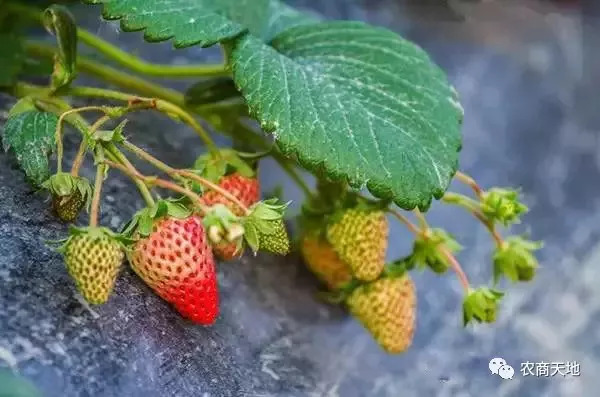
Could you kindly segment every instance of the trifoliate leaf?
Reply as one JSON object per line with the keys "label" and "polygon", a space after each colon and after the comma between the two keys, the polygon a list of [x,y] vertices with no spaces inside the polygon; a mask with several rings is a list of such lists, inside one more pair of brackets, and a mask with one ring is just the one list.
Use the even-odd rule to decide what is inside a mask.
{"label": "trifoliate leaf", "polygon": [[52,77],[52,87],[56,89],[68,85],[76,76],[77,50],[77,29],[74,18],[65,6],[53,5],[46,9],[43,15],[43,22],[48,32],[55,35],[57,39],[58,51],[55,61]]}
{"label": "trifoliate leaf", "polygon": [[314,17],[296,11],[277,0],[178,0],[174,2],[170,0],[83,0],[89,4],[104,4],[103,17],[109,20],[121,19],[121,28],[125,31],[134,31],[145,30],[144,37],[147,41],[154,42],[173,39],[175,46],[179,48],[197,44],[206,47],[235,37],[247,31],[267,42],[278,33],[290,27],[315,21]]}
{"label": "trifoliate leaf", "polygon": [[318,172],[324,171],[333,179],[345,178],[354,187],[367,187],[377,198],[392,199],[403,209],[428,208],[433,197],[442,197],[456,171],[461,143],[460,128],[462,113],[455,90],[450,86],[443,71],[437,67],[423,50],[390,31],[356,22],[330,22],[302,26],[286,30],[267,45],[251,35],[238,39],[229,51],[229,61],[232,66],[234,79],[245,98],[253,115],[260,121],[263,128],[273,133],[282,152],[296,156],[305,167]]}
{"label": "trifoliate leaf", "polygon": [[0,87],[10,86],[14,83],[22,68],[25,57],[21,39],[18,35],[10,33],[0,33]]}
{"label": "trifoliate leaf", "polygon": [[54,136],[57,124],[58,118],[55,114],[35,110],[31,110],[9,117],[4,126],[3,135],[3,146],[5,151],[12,148],[16,156],[17,161],[28,177],[35,185],[41,185],[49,176],[49,171],[48,156],[53,150],[56,144]]}

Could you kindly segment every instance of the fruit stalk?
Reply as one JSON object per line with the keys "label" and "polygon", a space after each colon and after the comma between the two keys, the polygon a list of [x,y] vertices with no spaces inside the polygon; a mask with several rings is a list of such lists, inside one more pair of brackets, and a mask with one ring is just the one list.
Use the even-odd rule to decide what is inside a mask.
{"label": "fruit stalk", "polygon": [[102,164],[99,164],[96,170],[96,174],[94,188],[93,200],[92,200],[90,216],[90,226],[94,227],[97,226],[100,207],[101,191],[104,178],[106,170],[106,165]]}
{"label": "fruit stalk", "polygon": [[236,197],[229,192],[219,186],[204,178],[191,172],[183,170],[179,170],[172,167],[161,161],[142,149],[131,143],[132,142],[125,141],[123,143],[123,147],[154,166],[158,169],[166,173],[174,179],[182,179],[181,177],[193,180],[198,183],[220,194],[227,199],[231,201],[241,209],[246,215],[250,213],[250,210]]}
{"label": "fruit stalk", "polygon": [[104,160],[103,163],[111,167],[119,170],[133,179],[137,179],[150,186],[154,185],[183,194],[190,198],[200,210],[201,212],[205,214],[209,212],[209,208],[201,203],[201,197],[191,191],[176,184],[156,177],[152,177],[143,175],[137,171],[131,170],[127,167],[109,160]]}
{"label": "fruit stalk", "polygon": [[456,179],[467,185],[474,191],[475,195],[479,198],[483,195],[484,191],[477,183],[473,178],[466,174],[460,171],[457,171],[455,175]]}

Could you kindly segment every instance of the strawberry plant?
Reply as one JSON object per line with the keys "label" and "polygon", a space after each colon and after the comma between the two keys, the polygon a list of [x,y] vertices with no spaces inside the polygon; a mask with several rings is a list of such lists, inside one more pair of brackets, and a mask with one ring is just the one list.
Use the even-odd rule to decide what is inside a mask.
{"label": "strawberry plant", "polygon": [[[323,282],[323,299],[344,304],[388,353],[401,353],[410,346],[416,326],[417,290],[408,272],[429,270],[441,275],[454,271],[463,289],[463,323],[495,321],[504,292],[499,290],[501,281],[522,282],[533,280],[538,264],[534,254],[542,245],[520,236],[503,237],[500,230],[520,221],[527,209],[514,188],[484,188],[458,169],[463,111],[457,94],[444,73],[421,48],[390,31],[358,22],[326,21],[291,8],[279,0],[85,0],[109,20],[119,20],[123,31],[143,31],[147,42],[171,41],[175,48],[221,46],[224,64],[177,66],[153,64],[141,60],[77,26],[67,7],[56,4],[40,10],[26,1],[4,1],[0,13],[0,89],[18,99],[3,128],[3,149],[12,152],[31,185],[47,192],[57,217],[71,223],[80,221],[80,212],[89,211],[89,225],[73,226],[60,247],[67,269],[81,295],[92,304],[107,304],[124,259],[147,285],[190,321],[208,326],[219,320],[219,295],[215,267],[248,251],[285,255],[296,247],[290,243],[284,220],[287,204],[274,197],[261,197],[259,179],[262,159],[272,157],[306,195],[298,221],[297,247],[308,268]],[[429,226],[425,215],[434,200],[466,210],[465,215],[478,219],[494,241],[493,278],[487,286],[472,286],[455,255],[462,248],[447,231]],[[185,169],[175,168],[135,144],[137,131],[126,125],[128,113],[156,111],[198,133],[198,160]],[[98,225],[103,182],[117,171],[130,178],[146,204],[118,231]],[[401,221],[416,237],[410,254],[386,263],[389,221]],[[63,132],[67,123],[80,134],[80,146],[68,170],[63,163]],[[55,39],[56,45],[28,38],[27,27],[42,25]],[[184,94],[154,82],[161,79],[188,79],[190,87]],[[144,175],[131,162],[133,156],[149,164],[164,176]],[[212,135],[221,133],[231,137],[239,150],[215,145]],[[78,173],[84,161],[92,161],[97,171],[93,182]],[[447,191],[453,178],[469,187],[470,195]],[[98,106],[73,107],[73,98],[92,98]],[[81,86],[79,75],[91,76],[105,85]],[[318,183],[312,188],[299,171],[311,172]],[[77,53],[81,46],[98,54],[93,60]],[[38,84],[45,72],[47,84]]]}

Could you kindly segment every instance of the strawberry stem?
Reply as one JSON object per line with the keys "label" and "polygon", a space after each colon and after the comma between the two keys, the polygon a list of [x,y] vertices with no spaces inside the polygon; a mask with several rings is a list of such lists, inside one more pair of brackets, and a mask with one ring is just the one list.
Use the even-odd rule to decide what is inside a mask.
{"label": "strawberry stem", "polygon": [[61,114],[58,120],[55,132],[55,139],[57,147],[57,173],[62,172],[63,146],[62,137],[63,122],[66,116],[76,113],[85,111],[89,111],[93,110],[98,111],[105,112],[105,108],[98,106],[88,106],[79,108],[67,110]]}
{"label": "strawberry stem", "polygon": [[87,148],[87,143],[85,139],[82,139],[82,140],[79,147],[71,169],[71,175],[74,176],[78,176],[80,168],[83,163],[85,156]]}
{"label": "strawberry stem", "polygon": [[465,209],[481,222],[489,232],[494,240],[497,246],[500,247],[504,245],[504,240],[496,228],[494,223],[483,214],[479,208],[479,203],[466,196],[451,192],[448,192],[442,197],[442,201],[449,204],[456,205]]}
{"label": "strawberry stem", "polygon": [[175,169],[166,164],[132,143],[127,141],[123,142],[123,147],[154,166],[158,169],[166,173],[174,179],[180,180],[185,178],[193,180],[202,185],[218,193],[238,206],[246,215],[250,213],[250,210],[236,197],[224,189],[208,180],[188,171]]}
{"label": "strawberry stem", "polygon": [[118,169],[132,178],[136,178],[142,181],[147,185],[153,186],[154,185],[180,193],[185,195],[191,199],[204,215],[211,210],[201,202],[201,198],[193,192],[172,182],[155,177],[147,176],[143,175],[137,171],[130,170],[128,167],[122,165],[108,160],[104,160],[104,163],[110,167]]}
{"label": "strawberry stem", "polygon": [[[106,150],[106,154],[111,160],[124,166],[128,169],[134,174],[138,174],[139,173],[130,161],[126,158],[124,154],[120,152],[114,144],[110,143],[105,146]],[[142,181],[137,178],[131,178],[138,189],[141,195],[148,207],[154,206],[155,202],[148,187]]]}
{"label": "strawberry stem", "polygon": [[[415,214],[418,218],[421,224],[424,225],[421,229],[415,225],[405,216],[395,209],[389,208],[386,210],[395,217],[402,223],[407,226],[410,231],[416,235],[420,235],[424,238],[429,238],[429,227],[424,216],[420,211],[416,210]],[[447,247],[440,243],[437,248],[440,253],[445,256],[453,269],[457,275],[458,278],[465,291],[469,291],[470,284],[466,275],[459,262]]]}
{"label": "strawberry stem", "polygon": [[479,198],[483,195],[484,191],[477,183],[472,177],[460,171],[457,171],[455,175],[456,179],[470,187],[474,192],[477,197]]}
{"label": "strawberry stem", "polygon": [[[100,208],[100,202],[102,185],[104,180],[106,169],[106,165],[101,163],[98,166],[96,170],[93,198],[91,206],[90,219],[90,226],[95,227],[98,223],[98,219]],[[97,156],[101,159],[103,158],[103,152],[101,148],[99,148]]]}

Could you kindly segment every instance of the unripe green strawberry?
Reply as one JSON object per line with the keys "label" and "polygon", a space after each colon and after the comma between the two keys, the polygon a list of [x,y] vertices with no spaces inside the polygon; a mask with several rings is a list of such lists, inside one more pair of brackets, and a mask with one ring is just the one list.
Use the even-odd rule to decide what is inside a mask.
{"label": "unripe green strawberry", "polygon": [[79,191],[75,190],[69,195],[60,196],[56,195],[52,195],[52,207],[57,216],[62,220],[66,222],[73,222],[77,217],[82,209],[85,205],[85,201],[83,197]]}
{"label": "unripe green strawberry", "polygon": [[414,284],[407,274],[400,278],[383,278],[373,282],[359,286],[349,296],[346,301],[350,311],[372,335],[377,343],[388,353],[396,354],[404,351],[411,345],[414,333],[416,316],[416,296]]}
{"label": "unripe green strawberry", "polygon": [[214,259],[200,217],[191,215],[184,219],[179,219],[168,216],[155,220],[151,231],[147,237],[140,238],[135,244],[129,256],[131,266],[138,275],[160,296],[171,304],[185,317],[199,324],[210,325],[214,323],[218,315],[219,301]]}
{"label": "unripe green strawberry", "polygon": [[271,222],[272,233],[259,232],[259,246],[262,251],[268,252],[280,255],[288,255],[290,248],[290,243],[285,225],[282,219],[278,219]]}
{"label": "unripe green strawberry", "polygon": [[87,179],[60,172],[50,177],[42,186],[49,190],[51,194],[53,210],[60,219],[67,222],[73,222],[77,217],[82,209],[89,204],[92,194],[92,189]]}
{"label": "unripe green strawberry", "polygon": [[326,240],[320,239],[316,236],[307,235],[302,239],[301,246],[301,252],[307,266],[313,273],[331,289],[337,289],[352,280],[352,276],[348,265],[342,261],[337,254]]}
{"label": "unripe green strawberry", "polygon": [[337,219],[327,227],[327,239],[343,261],[348,264],[354,276],[360,281],[371,281],[377,279],[384,269],[389,229],[387,219],[383,211],[363,208],[351,208],[343,211]]}
{"label": "unripe green strawberry", "polygon": [[113,289],[117,275],[124,257],[123,251],[120,243],[102,228],[90,227],[77,232],[69,238],[62,249],[66,265],[69,273],[76,283],[77,288],[86,300],[92,304],[102,304],[107,301]]}

